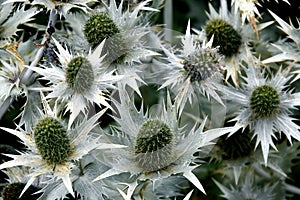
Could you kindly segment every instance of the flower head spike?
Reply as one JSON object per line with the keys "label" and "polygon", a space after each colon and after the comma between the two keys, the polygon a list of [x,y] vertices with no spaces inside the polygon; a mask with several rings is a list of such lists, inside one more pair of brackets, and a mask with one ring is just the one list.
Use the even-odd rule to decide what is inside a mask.
{"label": "flower head spike", "polygon": [[[183,127],[179,127],[176,109],[171,102],[169,94],[166,102],[160,110],[155,114],[151,115],[144,113],[142,108],[138,111],[132,102],[127,92],[120,88],[120,102],[114,101],[119,112],[120,117],[114,117],[118,125],[113,130],[113,139],[118,140],[122,144],[128,145],[128,147],[111,152],[114,158],[110,164],[111,169],[106,172],[95,179],[98,180],[125,172],[130,172],[132,177],[137,176],[137,180],[149,180],[154,182],[168,177],[173,174],[177,174],[181,173],[200,190],[204,193],[204,189],[192,171],[198,165],[190,165],[194,159],[193,154],[199,150],[203,146],[209,145],[212,140],[224,134],[228,133],[233,128],[224,128],[214,129],[203,132],[205,121],[200,127],[194,126],[191,130],[187,130]],[[126,194],[130,197],[130,193]]]}
{"label": "flower head spike", "polygon": [[74,196],[71,177],[73,169],[77,166],[74,164],[91,151],[99,147],[98,137],[96,138],[90,134],[91,130],[97,125],[97,120],[106,110],[106,108],[89,119],[85,118],[73,128],[67,128],[67,123],[57,116],[57,112],[56,107],[52,110],[47,101],[43,98],[44,111],[40,110],[39,114],[40,116],[37,115],[36,123],[31,134],[23,130],[17,130],[1,127],[1,129],[14,135],[20,139],[27,148],[26,152],[22,152],[18,155],[5,154],[13,159],[0,165],[0,169],[10,168],[17,166],[22,166],[30,168],[29,179],[22,192],[21,196],[37,178],[44,175],[57,181],[57,179],[61,179],[67,190]]}
{"label": "flower head spike", "polygon": [[128,8],[124,11],[122,2],[118,7],[115,0],[111,0],[108,6],[105,3],[105,11],[101,10],[91,13],[91,15],[84,25],[84,34],[86,39],[92,48],[96,47],[100,43],[105,39],[104,52],[107,54],[106,59],[111,62],[116,69],[118,74],[127,76],[129,78],[122,79],[123,85],[128,85],[132,88],[139,94],[138,83],[145,83],[139,74],[140,70],[138,67],[141,62],[140,59],[150,56],[159,55],[155,52],[150,50],[145,44],[145,38],[148,33],[149,35],[150,29],[149,24],[143,21],[143,16],[141,13],[142,10],[151,11],[157,11],[157,10],[147,6],[151,0],[144,1],[140,3],[132,10]]}
{"label": "flower head spike", "polygon": [[292,144],[292,138],[300,140],[299,126],[293,122],[294,118],[290,116],[291,110],[295,109],[300,103],[300,93],[293,93],[289,88],[288,84],[292,76],[285,77],[284,73],[280,69],[275,75],[268,79],[264,77],[265,74],[252,66],[250,66],[245,69],[246,75],[244,84],[238,89],[231,87],[226,87],[222,88],[222,92],[226,95],[227,100],[231,101],[242,108],[237,112],[237,116],[232,120],[236,122],[236,126],[243,128],[250,127],[250,131],[253,131],[253,138],[256,138],[256,142],[255,149],[260,143],[265,163],[267,166],[267,162],[269,151],[269,145],[276,149],[273,139],[277,139],[277,133],[284,134]]}
{"label": "flower head spike", "polygon": [[22,191],[26,184],[27,183],[21,183],[17,182],[15,183],[11,183],[7,185],[6,186],[3,190],[1,194],[3,200],[11,200],[15,199],[26,200],[36,200],[39,196],[39,195],[33,193],[38,192],[39,188],[32,186],[30,186],[27,190],[22,196],[20,199],[19,197]]}
{"label": "flower head spike", "polygon": [[70,53],[68,49],[63,48],[59,42],[53,39],[58,49],[57,56],[58,56],[61,67],[52,65],[49,68],[45,66],[43,68],[37,67],[28,67],[42,76],[42,79],[48,80],[52,84],[51,88],[47,87],[41,89],[48,91],[52,91],[45,97],[50,98],[57,98],[58,101],[67,102],[67,110],[71,111],[70,123],[73,123],[74,119],[82,112],[84,113],[88,107],[92,103],[112,109],[108,102],[108,98],[106,94],[108,90],[114,88],[114,83],[122,78],[123,76],[113,75],[114,71],[107,72],[108,65],[103,62],[104,56],[100,58],[104,42],[100,45],[92,52],[87,55],[74,55]]}
{"label": "flower head spike", "polygon": [[182,48],[177,55],[169,50],[163,47],[163,49],[168,58],[168,63],[163,66],[165,71],[161,74],[166,74],[161,88],[170,87],[175,89],[176,96],[175,99],[175,103],[177,108],[181,113],[187,101],[191,104],[199,93],[205,95],[209,98],[211,97],[221,104],[224,104],[216,91],[219,84],[223,77],[222,73],[225,63],[223,59],[225,58],[218,53],[218,48],[212,48],[213,37],[207,42],[203,41],[201,45],[190,32],[190,22],[188,22],[186,33],[182,40]]}

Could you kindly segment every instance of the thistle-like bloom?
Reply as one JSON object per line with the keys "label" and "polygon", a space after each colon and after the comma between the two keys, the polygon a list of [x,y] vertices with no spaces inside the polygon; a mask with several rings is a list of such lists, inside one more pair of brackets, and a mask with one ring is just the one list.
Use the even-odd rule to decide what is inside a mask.
{"label": "thistle-like bloom", "polygon": [[119,89],[120,102],[114,101],[119,113],[119,117],[114,117],[118,125],[112,129],[113,132],[112,137],[115,144],[117,140],[121,144],[129,147],[111,151],[112,160],[106,162],[112,168],[95,179],[95,181],[119,174],[127,172],[131,173],[131,177],[136,177],[136,181],[130,185],[126,195],[121,189],[120,192],[125,199],[130,199],[131,195],[138,183],[138,180],[149,180],[154,182],[170,176],[173,174],[181,174],[185,177],[200,190],[205,193],[204,189],[199,181],[192,171],[198,164],[192,165],[195,158],[194,153],[199,151],[199,148],[211,144],[211,141],[231,131],[232,127],[214,129],[203,132],[205,122],[202,123],[200,127],[196,126],[186,131],[184,127],[179,127],[178,114],[175,107],[171,102],[169,94],[166,102],[159,111],[152,115],[148,113],[144,113],[142,107],[138,112],[127,92],[122,89]]}
{"label": "thistle-like bloom", "polygon": [[[219,46],[219,53],[225,56],[226,70],[226,79],[227,81],[230,77],[236,86],[238,84],[240,69],[240,63],[247,58],[246,48],[250,41],[255,44],[258,43],[257,38],[249,24],[244,24],[242,27],[242,21],[240,13],[236,13],[233,6],[230,12],[228,9],[226,0],[221,0],[221,5],[218,13],[210,3],[209,6],[208,20],[204,28],[207,38],[214,36],[213,47]],[[258,26],[257,29],[259,31],[271,24],[267,22]]]}
{"label": "thistle-like bloom", "polygon": [[267,166],[267,160],[269,152],[269,146],[272,146],[276,151],[276,147],[272,139],[277,139],[277,134],[285,134],[291,144],[293,139],[300,140],[299,126],[293,122],[294,118],[289,116],[294,108],[300,105],[300,93],[294,93],[290,90],[288,83],[292,77],[290,76],[285,77],[283,72],[280,69],[275,75],[268,79],[264,77],[266,75],[258,69],[251,67],[245,69],[246,77],[243,77],[245,81],[241,87],[242,88],[226,87],[222,88],[222,92],[226,95],[227,100],[234,102],[239,110],[236,114],[237,116],[232,120],[236,122],[236,127],[245,128],[248,126],[253,133],[253,138],[256,138],[256,142],[255,149],[260,143],[265,163]]}
{"label": "thistle-like bloom", "polygon": [[212,48],[213,36],[207,44],[205,41],[201,45],[190,32],[190,22],[188,22],[186,33],[182,40],[182,48],[177,55],[163,47],[164,51],[167,56],[168,63],[166,65],[162,64],[164,70],[162,74],[166,74],[164,78],[164,82],[160,88],[170,87],[175,89],[175,104],[180,114],[188,100],[190,104],[196,98],[199,93],[205,95],[209,98],[211,97],[221,104],[224,104],[216,91],[223,77],[222,70],[224,70],[225,64],[223,57],[218,52],[218,48]]}
{"label": "thistle-like bloom", "polygon": [[84,34],[91,47],[94,48],[98,45],[106,38],[106,43],[104,47],[104,51],[107,55],[106,59],[111,62],[117,70],[117,73],[121,75],[125,75],[129,78],[122,79],[123,85],[128,85],[132,88],[139,94],[140,94],[138,83],[144,83],[144,82],[139,74],[140,70],[138,67],[141,62],[140,59],[148,56],[159,55],[152,51],[146,46],[144,37],[150,32],[149,24],[143,22],[143,16],[140,12],[143,10],[150,11],[158,11],[146,5],[152,0],[147,0],[140,3],[132,10],[128,8],[124,12],[122,0],[118,7],[115,0],[111,0],[108,6],[105,3],[105,10],[100,10],[92,14],[86,22],[84,26]]}
{"label": "thistle-like bloom", "polygon": [[84,156],[101,145],[102,144],[98,142],[99,136],[96,137],[90,134],[91,130],[97,125],[97,121],[102,114],[106,111],[106,108],[89,119],[85,118],[73,128],[67,128],[67,123],[58,116],[56,105],[53,110],[52,110],[42,95],[43,99],[44,112],[40,110],[37,117],[36,124],[34,125],[33,132],[29,133],[24,130],[16,130],[2,127],[0,128],[18,137],[27,148],[26,152],[20,152],[20,155],[4,154],[13,159],[0,165],[0,169],[9,168],[19,166],[29,167],[32,171],[27,175],[30,177],[23,190],[21,196],[37,178],[45,175],[56,180],[60,178],[69,192],[74,196],[71,179],[70,177],[75,166],[76,161],[80,161]]}
{"label": "thistle-like bloom", "polygon": [[112,109],[108,102],[107,94],[109,89],[115,88],[114,83],[122,78],[121,76],[113,75],[114,71],[107,72],[108,65],[103,62],[104,56],[100,57],[104,42],[100,45],[91,53],[90,51],[88,55],[72,55],[67,48],[63,48],[60,43],[53,38],[58,50],[57,54],[61,66],[57,66],[51,65],[49,68],[45,66],[43,68],[37,67],[28,67],[42,76],[42,79],[50,81],[51,86],[42,88],[42,90],[51,91],[46,97],[49,98],[54,98],[60,101],[67,103],[67,110],[71,111],[70,122],[71,124],[81,112],[85,113],[86,109],[90,106],[90,103],[94,103],[100,106],[102,105],[111,109]]}
{"label": "thistle-like bloom", "polygon": [[96,0],[4,0],[5,5],[6,4],[8,3],[23,2],[26,4],[45,7],[48,11],[51,10],[55,10],[61,15],[65,15],[72,9],[79,9],[87,13],[87,12],[91,10],[91,9],[88,5],[89,3],[96,2]]}

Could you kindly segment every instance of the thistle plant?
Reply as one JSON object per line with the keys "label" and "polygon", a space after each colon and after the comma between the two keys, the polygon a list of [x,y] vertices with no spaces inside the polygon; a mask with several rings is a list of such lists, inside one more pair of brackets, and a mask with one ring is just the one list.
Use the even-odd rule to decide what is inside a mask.
{"label": "thistle plant", "polygon": [[[17,199],[52,200],[75,199],[98,200],[176,199],[281,200],[294,200],[300,197],[299,169],[300,165],[300,133],[299,42],[299,2],[291,0],[217,0],[213,1],[131,0],[0,0],[0,133],[3,139],[0,145],[1,152],[0,200]],[[288,16],[283,15],[277,8],[289,8]]]}

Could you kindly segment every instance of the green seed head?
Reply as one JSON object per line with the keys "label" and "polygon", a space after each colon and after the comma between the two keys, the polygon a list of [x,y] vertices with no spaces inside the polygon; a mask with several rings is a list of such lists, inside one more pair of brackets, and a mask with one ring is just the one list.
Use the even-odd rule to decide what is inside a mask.
{"label": "green seed head", "polygon": [[152,120],[152,119],[143,123],[139,130],[136,142],[135,149],[136,158],[138,163],[140,167],[149,172],[158,170],[163,168],[167,166],[171,163],[173,154],[173,134],[170,128],[165,123],[160,120]]}
{"label": "green seed head", "polygon": [[264,118],[271,117],[278,114],[279,113],[280,105],[280,97],[276,89],[271,86],[267,85],[263,85],[256,88],[254,90],[251,95],[250,102],[250,107],[255,117]]}
{"label": "green seed head", "polygon": [[219,46],[219,52],[227,57],[231,57],[233,55],[237,54],[241,45],[242,41],[241,42],[241,37],[237,31],[228,23],[225,20],[221,19],[212,19],[206,24],[205,31],[208,38],[211,38],[214,34],[213,46]]}
{"label": "green seed head", "polygon": [[72,150],[66,129],[63,126],[58,120],[50,117],[46,117],[38,122],[34,130],[34,139],[38,150],[42,158],[50,165],[63,164],[72,152]]}
{"label": "green seed head", "polygon": [[92,15],[87,21],[84,28],[84,33],[86,38],[90,45],[94,48],[102,42],[105,38],[109,38],[120,32],[117,26],[113,21],[107,14],[103,13],[99,13]]}
{"label": "green seed head", "polygon": [[3,200],[36,200],[40,195],[35,194],[35,195],[32,194],[36,192],[40,189],[31,185],[22,196],[20,199],[19,197],[26,184],[24,183],[16,182],[18,183],[13,183],[9,184],[4,188],[2,192],[2,196]]}
{"label": "green seed head", "polygon": [[190,82],[199,81],[197,82],[203,81],[211,77],[221,70],[223,66],[222,59],[222,57],[217,53],[218,49],[216,48],[210,49],[212,48],[202,48],[187,57],[183,63],[188,77],[190,77]]}
{"label": "green seed head", "polygon": [[69,87],[73,89],[77,92],[79,93],[83,93],[87,90],[90,89],[93,84],[94,78],[94,74],[91,63],[85,58],[83,57],[77,57],[75,58],[74,58],[70,61],[66,70],[66,83],[67,81]]}

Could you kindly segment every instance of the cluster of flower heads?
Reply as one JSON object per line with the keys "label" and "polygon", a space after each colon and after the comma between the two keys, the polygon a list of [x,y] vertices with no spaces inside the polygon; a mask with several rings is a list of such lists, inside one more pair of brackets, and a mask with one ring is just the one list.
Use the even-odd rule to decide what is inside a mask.
{"label": "cluster of flower heads", "polygon": [[[263,30],[274,22],[256,24],[255,15],[261,16],[255,5],[256,1],[232,1],[232,9],[228,11],[227,0],[221,0],[219,12],[209,3],[208,20],[200,30],[192,29],[188,20],[185,34],[180,34],[178,45],[164,39],[165,30],[150,24],[153,13],[158,12],[162,2],[157,0],[135,1],[107,1],[79,0],[54,1],[42,0],[25,1],[7,0],[0,8],[5,9],[17,1],[33,7],[28,9],[18,7],[16,13],[22,13],[25,17],[18,21],[19,14],[7,15],[1,12],[1,36],[0,103],[0,115],[6,103],[25,96],[26,101],[15,122],[16,128],[0,127],[0,129],[17,137],[25,147],[16,154],[4,154],[11,159],[1,164],[0,169],[6,169],[9,183],[2,193],[2,200],[14,198],[29,199],[130,199],[134,198],[147,199],[164,198],[171,199],[176,195],[189,199],[193,191],[185,189],[189,182],[205,195],[205,188],[195,172],[206,157],[221,163],[223,176],[234,177],[233,183],[214,180],[226,199],[275,199],[277,187],[284,188],[283,177],[287,178],[293,159],[298,158],[299,127],[294,112],[300,104],[300,92],[291,86],[300,78],[297,63],[299,59],[299,38],[295,27],[286,23],[275,14],[270,12],[293,43],[287,48],[281,40],[273,46],[283,52],[261,61],[259,47]],[[40,12],[51,13],[44,43],[39,44],[34,41],[32,47],[28,42],[16,41],[17,25],[31,21]],[[254,184],[271,176],[272,170],[277,173],[276,182],[261,186]],[[156,94],[144,94],[140,89],[151,84],[157,87]],[[159,100],[154,104],[144,109],[145,98],[153,95]],[[54,20],[70,22],[66,26],[56,30]],[[281,155],[286,156],[284,165],[282,160],[276,159]],[[36,5],[42,6],[45,10],[36,11]],[[246,175],[245,171],[252,172],[253,178]],[[279,62],[282,66],[266,65]],[[138,98],[142,98],[142,106],[137,103]],[[257,171],[267,177],[256,176]],[[101,122],[111,120],[108,126]],[[38,51],[33,48],[43,49]],[[164,190],[159,187],[169,188]]]}

